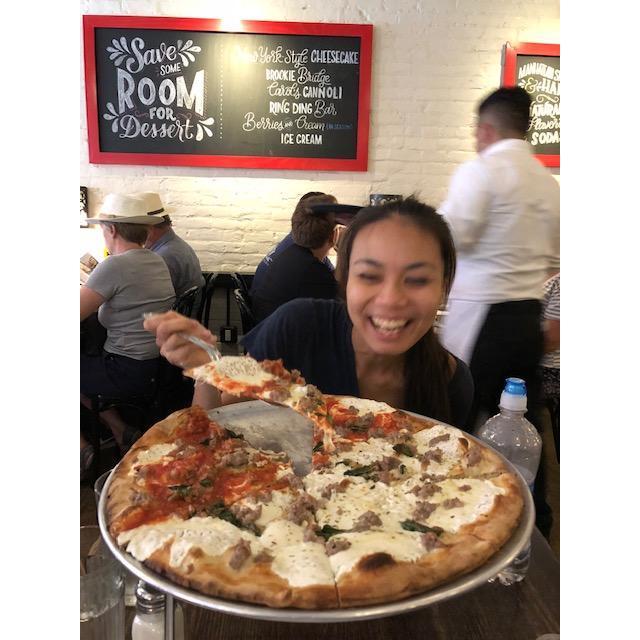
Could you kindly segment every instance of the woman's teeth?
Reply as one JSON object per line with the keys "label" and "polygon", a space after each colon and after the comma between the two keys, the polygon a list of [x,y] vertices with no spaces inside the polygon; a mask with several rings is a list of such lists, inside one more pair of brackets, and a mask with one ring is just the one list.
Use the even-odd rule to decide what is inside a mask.
{"label": "woman's teeth", "polygon": [[408,321],[404,320],[390,320],[381,318],[371,317],[371,321],[373,325],[376,329],[388,332],[398,331],[406,325]]}

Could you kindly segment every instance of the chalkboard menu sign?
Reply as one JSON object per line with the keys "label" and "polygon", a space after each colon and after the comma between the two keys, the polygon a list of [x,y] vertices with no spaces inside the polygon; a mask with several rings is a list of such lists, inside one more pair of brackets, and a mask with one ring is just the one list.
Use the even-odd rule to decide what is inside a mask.
{"label": "chalkboard menu sign", "polygon": [[118,16],[84,16],[84,48],[89,148],[89,161],[95,163],[208,166],[367,171],[372,25],[261,22],[243,21],[241,27],[227,28],[222,20]]}
{"label": "chalkboard menu sign", "polygon": [[515,46],[505,45],[505,50],[502,82],[503,86],[520,86],[530,94],[532,100],[531,113],[531,121],[527,137],[532,146],[537,157],[547,166],[560,167],[560,46],[553,44],[522,43]]}

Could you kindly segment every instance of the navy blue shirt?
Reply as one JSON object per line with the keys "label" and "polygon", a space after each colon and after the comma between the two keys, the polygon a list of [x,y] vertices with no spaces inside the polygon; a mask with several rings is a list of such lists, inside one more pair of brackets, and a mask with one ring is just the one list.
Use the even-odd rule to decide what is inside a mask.
{"label": "navy blue shirt", "polygon": [[273,257],[272,263],[259,284],[252,286],[251,297],[252,310],[257,322],[260,322],[285,303],[296,298],[305,298],[328,299],[335,298],[337,294],[337,283],[333,274],[323,263],[315,257],[310,249],[302,247],[294,243]]}
{"label": "navy blue shirt", "polygon": [[[299,370],[308,383],[312,384],[327,394],[360,397],[354,352],[351,338],[352,325],[344,302],[332,300],[296,299],[286,303],[244,336],[243,343],[250,355],[257,360],[282,358],[285,368]],[[448,386],[452,414],[451,421],[453,425],[465,424],[473,396],[473,382],[468,367],[456,357],[456,370]],[[436,415],[429,415],[435,419],[444,419]]]}
{"label": "navy blue shirt", "polygon": [[[254,290],[262,284],[264,277],[272,263],[273,259],[284,250],[294,244],[291,231],[261,260],[257,267],[252,282],[250,294],[253,297]],[[334,269],[333,265],[329,259],[325,258],[323,262],[332,272]]]}

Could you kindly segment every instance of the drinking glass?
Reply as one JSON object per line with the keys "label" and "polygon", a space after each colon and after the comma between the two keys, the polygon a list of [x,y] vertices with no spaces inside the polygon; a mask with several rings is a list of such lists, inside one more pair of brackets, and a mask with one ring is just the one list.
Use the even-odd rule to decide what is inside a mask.
{"label": "drinking glass", "polygon": [[124,578],[122,566],[113,556],[102,539],[98,525],[80,526],[80,554],[81,564],[80,587],[80,640],[124,640]]}
{"label": "drinking glass", "polygon": [[[129,571],[123,566],[121,567],[125,577],[125,589],[124,598],[125,606],[132,607],[136,605],[136,600],[135,591],[138,579]],[[98,507],[101,493],[105,483],[112,470],[108,470],[97,478],[94,484],[94,491],[96,503],[96,507]]]}

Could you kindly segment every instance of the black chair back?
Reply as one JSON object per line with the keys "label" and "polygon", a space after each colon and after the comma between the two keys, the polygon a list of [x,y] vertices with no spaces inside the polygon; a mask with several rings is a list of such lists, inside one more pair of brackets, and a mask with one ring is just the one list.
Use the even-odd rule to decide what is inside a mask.
{"label": "black chair back", "polygon": [[256,324],[256,321],[250,305],[250,300],[247,295],[240,288],[236,288],[233,292],[236,302],[240,311],[243,335],[247,334]]}
{"label": "black chair back", "polygon": [[177,296],[172,309],[185,316],[191,317],[200,288],[199,286],[193,286],[180,296]]}
{"label": "black chair back", "polygon": [[250,295],[249,288],[243,276],[236,272],[232,272],[227,275],[229,275],[234,284],[234,288],[240,289],[243,294],[248,301]]}
{"label": "black chair back", "polygon": [[205,278],[205,283],[200,304],[198,321],[206,327],[209,328],[210,315],[212,302],[215,288],[219,285],[218,280],[218,274],[214,272],[210,272]]}

